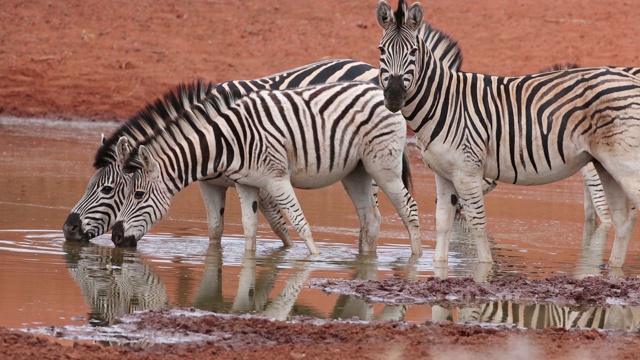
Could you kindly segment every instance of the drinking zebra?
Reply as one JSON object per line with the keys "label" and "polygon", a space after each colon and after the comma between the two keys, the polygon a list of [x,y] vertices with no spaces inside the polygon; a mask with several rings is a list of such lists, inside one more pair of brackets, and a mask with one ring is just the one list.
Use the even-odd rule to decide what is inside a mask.
{"label": "drinking zebra", "polygon": [[383,0],[378,3],[376,12],[378,23],[384,30],[380,45],[380,82],[384,90],[385,106],[392,111],[401,111],[410,126],[417,134],[417,143],[424,161],[436,174],[437,200],[435,261],[446,261],[451,228],[458,200],[462,202],[482,262],[491,262],[492,258],[486,235],[486,223],[482,187],[482,177],[523,185],[545,184],[568,177],[592,161],[600,178],[609,204],[616,235],[609,263],[613,267],[621,267],[624,262],[630,237],[637,218],[634,209],[640,205],[640,124],[639,120],[640,79],[616,68],[575,69],[516,77],[504,77],[456,71],[432,56],[418,36],[418,30],[423,21],[423,9],[418,2],[409,8],[403,0],[399,2],[398,10],[394,13],[388,3]]}
{"label": "drinking zebra", "polygon": [[[121,165],[128,154],[129,148],[125,143],[119,151],[115,146],[122,135],[127,137],[135,147],[148,136],[162,130],[173,119],[169,118],[146,125],[145,109],[132,118],[107,139],[103,138],[94,165],[97,171],[88,184],[85,193],[71,211],[63,226],[63,231],[67,241],[87,241],[108,231],[112,228],[124,200],[124,189],[129,177],[121,172]],[[377,69],[371,65],[352,60],[336,59],[317,62],[259,79],[246,81],[232,81],[219,84],[215,92],[223,90],[235,93],[246,94],[259,89],[283,89],[316,84],[353,80],[377,83]],[[220,178],[198,182],[205,203],[210,240],[219,243],[223,230],[223,217],[226,189],[233,183]],[[419,31],[433,54],[448,63],[458,61],[459,49],[454,45],[440,40],[445,35],[435,29],[426,26]],[[264,196],[259,204],[271,227],[287,246],[291,244],[286,224],[273,200]],[[369,234],[368,239],[364,238],[364,231],[360,230],[360,249],[373,250],[370,245],[375,243],[374,233]]]}
{"label": "drinking zebra", "polygon": [[[196,94],[209,94],[213,84],[198,83],[178,88],[177,93],[165,97],[182,99],[182,109],[175,109],[176,117],[166,128],[131,151],[124,167],[125,172],[132,173],[126,201],[112,231],[112,240],[116,246],[134,246],[147,230],[167,213],[172,196],[194,181],[215,177],[225,177],[235,182],[242,208],[242,220],[248,248],[255,249],[255,244],[248,244],[250,238],[255,242],[258,189],[262,189],[274,198],[312,254],[319,253],[308,224],[299,206],[293,187],[309,189],[321,188],[341,180],[356,207],[362,228],[378,230],[378,219],[371,218],[371,208],[375,206],[371,190],[372,179],[383,190],[396,209],[409,233],[412,253],[419,256],[422,252],[418,222],[417,206],[407,189],[408,179],[403,160],[406,137],[406,125],[402,116],[393,114],[385,108],[381,89],[376,84],[352,82],[313,86],[283,91],[257,91],[238,99],[229,93],[223,98],[213,96],[201,97]],[[164,104],[168,101],[160,101],[150,114],[165,114]]]}
{"label": "drinking zebra", "polygon": [[[103,138],[95,157],[94,167],[98,170],[91,179],[83,196],[72,209],[63,226],[64,238],[69,241],[87,241],[110,230],[123,204],[125,187],[129,176],[121,172],[121,167],[130,150],[130,146],[124,143],[117,147],[118,140],[123,136],[127,137],[134,146],[163,129],[175,119],[176,114],[159,114],[160,120],[148,117],[154,106],[148,106],[126,122],[108,139]],[[353,80],[377,82],[377,70],[372,66],[358,61],[343,59],[334,59],[317,62],[259,79],[247,81],[233,81],[222,83],[212,89],[214,94],[230,91],[236,93],[244,94],[261,89],[282,89],[313,84]],[[205,204],[210,239],[215,242],[220,242],[223,230],[223,218],[226,189],[234,184],[223,177],[198,181]],[[286,224],[274,201],[265,195],[259,202],[260,208],[274,231],[282,240],[285,245],[292,245]]]}

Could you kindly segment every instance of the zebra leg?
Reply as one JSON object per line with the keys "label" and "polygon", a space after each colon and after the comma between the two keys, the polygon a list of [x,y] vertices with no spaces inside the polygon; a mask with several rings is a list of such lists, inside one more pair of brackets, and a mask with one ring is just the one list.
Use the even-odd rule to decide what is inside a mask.
{"label": "zebra leg", "polygon": [[318,254],[320,253],[312,237],[310,227],[301,209],[289,178],[274,179],[270,181],[265,181],[266,184],[264,189],[276,200],[279,206],[283,211],[298,234],[307,246],[311,254]]}
{"label": "zebra leg", "polygon": [[266,191],[262,190],[259,193],[260,197],[259,206],[260,210],[263,214],[274,232],[282,241],[285,247],[290,247],[293,245],[289,234],[289,230],[286,222],[275,200]]}
{"label": "zebra leg", "polygon": [[417,256],[422,256],[422,251],[421,236],[419,226],[419,221],[417,205],[416,203],[403,184],[399,173],[392,172],[392,169],[381,167],[376,167],[376,169],[371,169],[365,163],[365,167],[368,173],[373,176],[377,184],[387,196],[396,209],[398,213],[409,233],[412,255]]}
{"label": "zebra leg", "polygon": [[214,244],[220,244],[224,227],[223,218],[227,187],[225,186],[214,185],[205,181],[198,181],[199,188],[204,201],[207,214],[207,222],[210,242]]}
{"label": "zebra leg", "polygon": [[[622,181],[618,181],[599,163],[594,163],[596,169],[602,183],[611,212],[613,223],[615,230],[615,237],[609,261],[609,266],[617,268],[622,267],[625,260],[629,242],[634,227],[637,220],[637,215],[634,210],[634,207],[627,195],[629,192],[624,192],[625,187],[631,188],[625,182],[630,180],[622,178]],[[640,203],[640,199],[633,199],[638,203]],[[634,180],[632,175],[630,181]]]}
{"label": "zebra leg", "polygon": [[594,165],[590,162],[581,169],[581,173],[583,177],[584,185],[584,198],[585,220],[596,220],[596,215],[602,223],[611,223],[611,218],[603,188]]}
{"label": "zebra leg", "polygon": [[363,167],[360,166],[341,180],[346,191],[350,197],[356,209],[360,224],[359,249],[360,253],[372,252],[376,252],[381,217],[376,202],[372,193],[372,178],[365,172]]}
{"label": "zebra leg", "polygon": [[241,205],[242,221],[245,239],[245,250],[250,251],[256,251],[256,242],[258,219],[257,210],[258,212],[259,188],[251,186],[239,184],[237,182],[236,187]]}
{"label": "zebra leg", "polygon": [[492,263],[492,257],[486,233],[486,217],[484,205],[484,199],[482,189],[482,179],[467,175],[468,176],[461,176],[455,179],[454,185],[460,197],[460,202],[462,203],[471,232],[476,242],[479,262]]}
{"label": "zebra leg", "polygon": [[448,260],[448,251],[451,232],[458,202],[458,196],[452,182],[445,178],[437,174],[435,175],[437,192],[436,197],[436,245],[434,257],[434,262],[442,262],[446,263]]}

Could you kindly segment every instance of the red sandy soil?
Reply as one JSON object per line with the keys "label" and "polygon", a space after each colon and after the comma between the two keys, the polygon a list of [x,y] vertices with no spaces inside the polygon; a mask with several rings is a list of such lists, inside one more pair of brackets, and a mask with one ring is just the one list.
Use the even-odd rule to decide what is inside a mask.
{"label": "red sandy soil", "polygon": [[[218,82],[259,77],[325,58],[351,58],[377,65],[377,46],[381,33],[374,19],[375,0],[271,1],[254,0],[114,1],[30,1],[4,0],[0,12],[0,116],[124,121],[175,84],[199,78]],[[263,319],[214,317],[162,320],[145,324],[167,328],[189,328],[204,332],[224,329],[234,341],[212,341],[197,344],[153,345],[143,349],[82,344],[61,346],[52,339],[0,328],[0,359],[60,359],[251,358],[334,359],[351,358],[380,359],[419,358],[444,359],[529,359],[636,358],[640,343],[637,332],[568,331],[555,329],[539,331],[446,324],[413,326],[399,323],[356,324],[331,322],[320,326],[306,320],[298,323],[273,322]],[[506,75],[531,73],[555,63],[575,62],[583,66],[640,66],[640,24],[635,3],[626,1],[586,2],[575,0],[500,0],[470,1],[464,0],[423,1],[427,20],[459,41],[465,58],[463,70]],[[523,281],[522,290],[532,285]]]}

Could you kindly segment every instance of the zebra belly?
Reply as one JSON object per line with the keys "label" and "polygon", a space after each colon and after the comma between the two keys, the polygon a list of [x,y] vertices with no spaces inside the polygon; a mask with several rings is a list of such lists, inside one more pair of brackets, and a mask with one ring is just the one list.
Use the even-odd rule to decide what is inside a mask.
{"label": "zebra belly", "polygon": [[423,160],[428,167],[439,175],[452,181],[457,176],[464,176],[477,173],[482,177],[508,183],[523,185],[541,185],[559,181],[574,174],[592,160],[592,156],[585,152],[579,153],[567,153],[564,162],[559,158],[553,160],[550,168],[545,161],[539,161],[536,169],[529,163],[516,162],[514,170],[510,160],[503,160],[498,167],[497,161],[490,156],[484,160],[484,164],[477,160],[468,159],[461,153],[454,151],[441,144],[433,143],[427,148],[418,142]]}
{"label": "zebra belly", "polygon": [[293,187],[301,189],[316,189],[329,186],[341,180],[351,172],[355,167],[355,163],[353,167],[336,170],[329,172],[329,170],[317,172],[310,172],[299,169],[293,170],[291,173],[291,182]]}
{"label": "zebra belly", "polygon": [[593,159],[588,153],[566,157],[566,162],[563,162],[559,159],[552,163],[550,168],[546,163],[535,168],[531,164],[527,164],[526,169],[521,163],[515,170],[510,166],[501,168],[499,174],[495,165],[491,166],[488,164],[486,167],[485,176],[501,181],[521,185],[541,185],[555,182],[571,176],[577,172],[589,162]]}
{"label": "zebra belly", "polygon": [[235,183],[231,180],[221,174],[219,174],[214,177],[210,177],[203,179],[199,180],[199,181],[208,183],[208,184],[217,186],[226,187],[235,187]]}

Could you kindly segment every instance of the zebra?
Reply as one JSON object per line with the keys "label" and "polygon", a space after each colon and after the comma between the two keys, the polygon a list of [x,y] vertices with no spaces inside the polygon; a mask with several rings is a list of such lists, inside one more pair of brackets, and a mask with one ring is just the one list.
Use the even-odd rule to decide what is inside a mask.
{"label": "zebra", "polygon": [[[108,138],[102,137],[100,146],[95,156],[94,166],[97,170],[89,182],[83,196],[71,210],[62,228],[66,241],[87,241],[106,232],[111,229],[124,201],[124,191],[130,176],[123,173],[121,167],[129,152],[131,146],[135,146],[171,123],[175,114],[167,114],[159,121],[150,118],[148,113],[155,108],[148,106],[130,119],[118,129]],[[315,84],[349,80],[377,82],[377,71],[372,65],[348,59],[332,59],[313,63],[263,78],[253,80],[224,82],[212,89],[213,93],[228,92],[244,94],[261,89],[282,89]],[[221,177],[198,182],[205,205],[210,239],[214,242],[220,242],[223,230],[223,219],[226,189],[234,184],[225,178]],[[260,208],[274,231],[285,245],[292,245],[286,224],[273,200],[266,196],[259,201]],[[132,141],[129,147],[125,142],[118,147],[118,141],[123,135]]]}
{"label": "zebra", "polygon": [[[132,174],[128,187],[127,199],[112,231],[112,240],[116,246],[134,246],[146,231],[166,214],[173,195],[194,181],[223,176],[235,182],[242,208],[242,219],[246,240],[255,239],[257,192],[261,189],[272,195],[312,254],[319,253],[308,224],[298,204],[293,187],[310,189],[328,186],[340,180],[354,203],[362,228],[371,228],[369,224],[379,221],[370,217],[370,209],[374,206],[371,191],[372,178],[385,193],[396,209],[409,233],[412,255],[422,255],[417,206],[407,189],[409,178],[403,156],[406,140],[406,125],[402,117],[388,111],[383,104],[382,90],[375,84],[359,82],[344,82],[277,91],[261,90],[240,98],[228,93],[225,99],[197,96],[209,93],[213,85],[198,82],[178,88],[176,93],[165,97],[182,99],[183,108],[178,111],[176,120],[159,133],[132,150],[123,170]],[[160,108],[152,113],[163,113],[166,101],[157,103]],[[255,244],[249,245],[247,240],[247,249],[255,249]]]}
{"label": "zebra", "polygon": [[417,136],[417,144],[423,160],[436,174],[436,245],[434,261],[446,262],[451,229],[458,199],[462,202],[472,234],[475,238],[479,262],[491,263],[492,257],[487,240],[484,204],[481,186],[483,177],[521,185],[552,183],[571,175],[592,161],[604,187],[616,233],[608,267],[623,267],[629,242],[637,217],[634,209],[640,205],[640,163],[637,158],[640,145],[640,131],[637,108],[640,97],[640,79],[618,69],[609,67],[565,70],[517,77],[504,77],[456,71],[432,56],[419,37],[418,30],[423,22],[424,12],[419,2],[409,7],[401,0],[395,14],[386,1],[382,0],[377,4],[376,17],[384,32],[380,44],[380,84],[384,90],[385,106],[393,112],[400,111]]}
{"label": "zebra", "polygon": [[[610,214],[603,188],[594,165],[590,162],[580,170],[583,177],[584,185],[584,212],[586,221],[595,221],[599,218],[601,223],[610,224],[611,220]],[[579,68],[578,64],[572,63],[565,64],[555,64],[547,68],[541,70],[541,72],[549,72],[556,71]],[[485,195],[494,189],[497,185],[494,180],[484,178],[483,181],[483,195]],[[462,205],[459,201],[456,211],[456,219],[460,219],[464,220],[462,214]],[[640,72],[640,68],[621,68],[621,70],[636,75]]]}
{"label": "zebra", "polygon": [[[594,165],[590,162],[580,170],[584,184],[584,212],[586,221],[595,221],[599,218],[602,224],[610,224],[612,220],[602,185],[598,176]],[[573,63],[559,64],[559,63],[543,69],[539,72],[548,72],[580,68],[577,64]],[[483,190],[483,196],[492,191],[497,185],[496,180],[484,178],[482,186]],[[640,76],[640,67],[612,67],[628,73],[637,77]],[[462,205],[459,201],[456,211],[456,219],[463,221],[463,226],[467,225],[462,212]],[[425,28],[424,23],[420,29]]]}
{"label": "zebra", "polygon": [[[103,137],[95,157],[94,166],[97,170],[89,182],[83,196],[71,210],[62,228],[66,241],[87,241],[109,231],[112,227],[124,201],[124,190],[129,177],[121,171],[121,166],[129,153],[130,146],[123,145],[119,150],[116,146],[120,137],[124,136],[131,140],[131,146],[136,146],[145,139],[166,126],[165,120],[171,122],[171,118],[153,123],[146,124],[148,109],[144,109],[126,122],[108,138]],[[378,83],[377,69],[372,65],[348,59],[333,59],[313,63],[255,80],[228,81],[216,86],[216,93],[220,91],[245,94],[262,89],[283,89],[316,84],[351,80]],[[205,204],[209,236],[212,242],[219,242],[222,236],[226,189],[234,183],[220,179],[197,181]],[[426,26],[420,29],[421,36],[434,55],[445,61],[457,61],[459,50],[455,44],[441,47],[443,35],[439,30]],[[259,201],[260,208],[273,230],[286,246],[291,245],[288,230],[279,210],[272,198],[264,197]],[[375,243],[375,231],[366,240],[362,229],[359,242],[362,250],[371,251]],[[374,197],[377,190],[374,186]]]}

